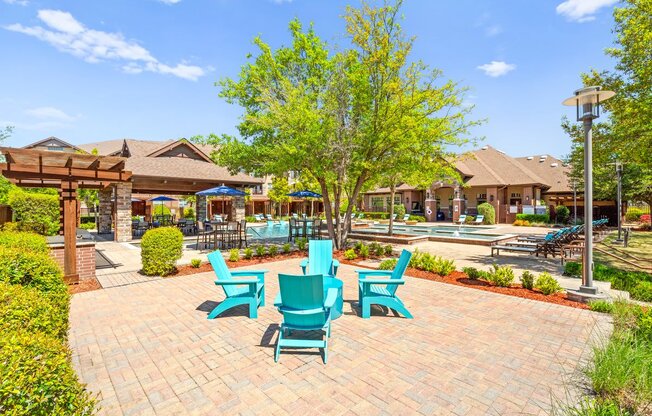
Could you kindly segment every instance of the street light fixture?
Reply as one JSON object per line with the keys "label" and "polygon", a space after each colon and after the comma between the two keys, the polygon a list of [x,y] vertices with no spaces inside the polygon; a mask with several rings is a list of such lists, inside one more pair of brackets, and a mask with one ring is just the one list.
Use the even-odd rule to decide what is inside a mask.
{"label": "street light fixture", "polygon": [[584,220],[585,225],[584,229],[585,241],[583,257],[582,282],[579,292],[592,295],[596,295],[598,291],[593,284],[593,261],[592,257],[593,217],[592,155],[592,121],[600,116],[600,104],[616,94],[612,91],[602,90],[600,86],[591,86],[576,90],[573,96],[564,100],[562,104],[568,106],[576,106],[577,121],[583,121],[584,135]]}

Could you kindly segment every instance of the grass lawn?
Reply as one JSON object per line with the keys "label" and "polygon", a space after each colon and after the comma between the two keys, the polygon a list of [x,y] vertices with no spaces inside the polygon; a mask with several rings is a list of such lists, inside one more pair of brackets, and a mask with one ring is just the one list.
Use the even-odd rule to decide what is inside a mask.
{"label": "grass lawn", "polygon": [[[630,235],[629,243],[627,249],[620,244],[613,243],[617,236],[617,232],[612,233],[602,242],[597,244],[596,247],[606,250],[620,257],[639,265],[648,267],[652,262],[652,232],[637,232],[633,231]],[[644,269],[639,269],[625,262],[595,250],[594,255],[594,260],[605,265],[619,269],[634,271],[641,271]]]}

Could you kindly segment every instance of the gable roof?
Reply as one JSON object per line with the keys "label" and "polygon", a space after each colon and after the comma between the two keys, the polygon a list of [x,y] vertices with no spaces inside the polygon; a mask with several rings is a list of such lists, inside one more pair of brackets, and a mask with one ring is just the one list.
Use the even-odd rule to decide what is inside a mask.
{"label": "gable roof", "polygon": [[483,186],[538,185],[546,188],[550,185],[539,175],[518,162],[515,158],[511,157],[500,151],[490,146],[485,146],[482,148],[472,152],[468,155],[461,158],[456,164],[457,169],[471,178],[466,181],[467,186]]}
{"label": "gable roof", "polygon": [[181,139],[165,145],[159,148],[146,156],[151,157],[158,157],[164,154],[169,151],[174,149],[178,147],[187,147],[191,149],[194,153],[207,162],[212,162],[209,156],[188,140],[184,139]]}
{"label": "gable roof", "polygon": [[64,147],[68,147],[73,149],[77,151],[82,151],[83,153],[83,149],[62,140],[54,136],[51,136],[34,143],[29,144],[23,147],[23,149],[31,149],[36,147],[49,141],[53,141],[58,143],[60,146]]}
{"label": "gable roof", "polygon": [[514,159],[529,170],[535,173],[545,181],[550,188],[546,192],[569,192],[573,189],[569,179],[570,167],[560,160],[554,157],[547,155],[540,156],[518,157]]}

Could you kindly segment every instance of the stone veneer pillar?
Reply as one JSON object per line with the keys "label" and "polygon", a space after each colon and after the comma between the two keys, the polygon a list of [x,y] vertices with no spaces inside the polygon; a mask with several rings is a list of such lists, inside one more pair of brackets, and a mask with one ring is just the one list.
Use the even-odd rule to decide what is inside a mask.
{"label": "stone veneer pillar", "polygon": [[98,194],[99,200],[99,215],[98,234],[104,234],[111,233],[112,229],[112,206],[113,186],[103,190],[99,190]]}
{"label": "stone veneer pillar", "polygon": [[207,218],[207,197],[205,196],[197,195],[196,198],[196,211],[197,221],[205,221]]}
{"label": "stone veneer pillar", "polygon": [[458,184],[454,189],[453,208],[452,218],[454,223],[458,222],[460,215],[464,214],[465,208],[465,201],[461,197],[461,189]]}
{"label": "stone veneer pillar", "polygon": [[132,182],[125,182],[115,184],[116,190],[116,214],[115,237],[115,241],[121,242],[132,241],[132,208],[131,204],[132,188]]}
{"label": "stone veneer pillar", "polygon": [[235,221],[239,221],[245,218],[245,201],[244,197],[233,197],[231,206],[232,208],[231,219],[232,217]]}

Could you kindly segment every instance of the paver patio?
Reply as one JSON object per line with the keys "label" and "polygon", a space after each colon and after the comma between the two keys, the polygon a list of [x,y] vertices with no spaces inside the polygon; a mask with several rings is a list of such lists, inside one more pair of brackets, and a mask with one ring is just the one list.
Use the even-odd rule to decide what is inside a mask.
{"label": "paver patio", "polygon": [[266,306],[260,309],[257,321],[246,318],[246,308],[237,308],[214,320],[206,320],[207,313],[225,296],[213,283],[212,273],[149,281],[74,295],[72,300],[70,341],[75,368],[90,390],[99,394],[102,414],[150,415],[193,414],[383,414],[547,414],[551,403],[551,394],[561,399],[576,390],[568,384],[590,352],[591,338],[610,330],[609,317],[592,312],[412,278],[398,292],[416,318],[408,321],[374,308],[371,320],[359,319],[349,301],[358,300],[354,267],[342,266],[338,274],[344,281],[345,315],[333,323],[328,365],[324,365],[317,351],[284,352],[276,365],[272,358],[280,315],[271,304],[278,289],[277,272],[299,271],[298,260],[263,264],[255,269],[268,268]]}

